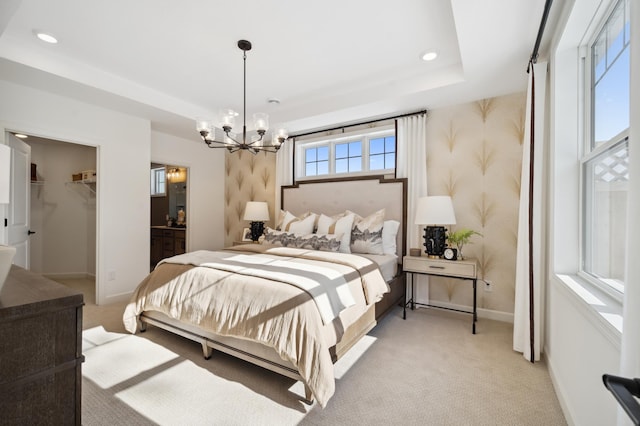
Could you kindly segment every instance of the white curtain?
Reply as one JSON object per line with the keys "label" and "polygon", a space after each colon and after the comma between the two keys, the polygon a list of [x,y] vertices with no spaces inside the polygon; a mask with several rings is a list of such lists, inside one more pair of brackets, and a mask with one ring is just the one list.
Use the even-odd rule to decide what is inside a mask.
{"label": "white curtain", "polygon": [[[414,225],[414,217],[418,198],[426,196],[427,192],[426,149],[426,114],[421,114],[397,119],[397,160],[396,177],[408,179],[407,210],[407,241],[406,252],[409,253],[409,248],[423,248],[422,228],[418,225]],[[428,295],[427,276],[417,275],[415,300],[424,303],[428,303]]]}
{"label": "white curtain", "polygon": [[276,155],[275,197],[274,216],[273,221],[276,222],[278,217],[279,211],[281,207],[281,187],[284,186],[293,184],[293,164],[294,140],[289,140],[283,144]]}
{"label": "white curtain", "polygon": [[[524,357],[532,362],[540,359],[543,336],[544,291],[546,280],[546,248],[545,215],[547,150],[545,146],[545,105],[547,62],[535,64],[530,64],[523,146],[516,266],[513,347],[517,352],[522,352]],[[531,151],[533,147],[533,167],[531,168]]]}

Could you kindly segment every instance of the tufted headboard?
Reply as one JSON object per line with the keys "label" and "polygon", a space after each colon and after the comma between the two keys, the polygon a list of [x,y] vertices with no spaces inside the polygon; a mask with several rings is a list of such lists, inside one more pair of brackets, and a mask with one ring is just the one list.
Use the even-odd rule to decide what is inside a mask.
{"label": "tufted headboard", "polygon": [[397,236],[397,248],[398,262],[401,263],[406,250],[407,208],[407,178],[387,179],[381,176],[368,176],[366,177],[314,180],[297,183],[293,185],[281,187],[281,208],[297,215],[310,211],[318,214],[333,215],[341,213],[348,209],[361,215],[366,216],[385,207],[385,220],[396,220],[400,222],[400,227]]}

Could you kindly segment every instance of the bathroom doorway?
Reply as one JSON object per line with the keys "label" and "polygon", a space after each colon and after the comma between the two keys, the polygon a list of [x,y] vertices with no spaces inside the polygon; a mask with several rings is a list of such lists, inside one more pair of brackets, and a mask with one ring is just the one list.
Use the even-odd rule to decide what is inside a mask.
{"label": "bathroom doorway", "polygon": [[150,252],[150,270],[162,259],[184,253],[187,245],[188,208],[187,204],[188,176],[188,168],[178,165],[171,164],[151,163],[150,172],[150,221],[151,229]]}

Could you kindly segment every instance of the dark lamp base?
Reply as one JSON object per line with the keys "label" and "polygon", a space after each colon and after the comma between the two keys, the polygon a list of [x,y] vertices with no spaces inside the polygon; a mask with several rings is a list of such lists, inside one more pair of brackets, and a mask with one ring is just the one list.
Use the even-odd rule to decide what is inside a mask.
{"label": "dark lamp base", "polygon": [[264,232],[264,222],[251,222],[250,224],[251,236],[252,241],[257,242]]}
{"label": "dark lamp base", "polygon": [[426,249],[425,252],[431,257],[437,258],[442,256],[444,252],[446,245],[446,228],[442,226],[427,226],[424,230],[424,245]]}

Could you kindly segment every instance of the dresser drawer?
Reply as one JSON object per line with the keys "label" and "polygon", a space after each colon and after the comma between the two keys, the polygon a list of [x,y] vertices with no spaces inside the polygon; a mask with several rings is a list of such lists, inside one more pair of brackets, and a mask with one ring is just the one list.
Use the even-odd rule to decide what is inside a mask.
{"label": "dresser drawer", "polygon": [[477,263],[475,260],[451,261],[421,257],[405,256],[403,260],[403,271],[412,272],[466,278],[476,278],[477,270]]}

